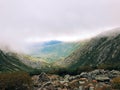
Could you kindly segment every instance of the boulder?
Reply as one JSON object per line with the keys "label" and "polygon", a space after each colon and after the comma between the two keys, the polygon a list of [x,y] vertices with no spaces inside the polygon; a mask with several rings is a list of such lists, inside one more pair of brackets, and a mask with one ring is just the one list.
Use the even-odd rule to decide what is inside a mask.
{"label": "boulder", "polygon": [[80,75],[81,78],[88,78],[88,76],[89,76],[87,72],[82,72]]}
{"label": "boulder", "polygon": [[96,80],[99,82],[110,82],[110,78],[108,76],[102,75],[98,75],[95,77],[95,81]]}
{"label": "boulder", "polygon": [[43,82],[49,82],[50,80],[50,79],[46,73],[42,72],[39,76],[39,80],[38,81],[42,83]]}

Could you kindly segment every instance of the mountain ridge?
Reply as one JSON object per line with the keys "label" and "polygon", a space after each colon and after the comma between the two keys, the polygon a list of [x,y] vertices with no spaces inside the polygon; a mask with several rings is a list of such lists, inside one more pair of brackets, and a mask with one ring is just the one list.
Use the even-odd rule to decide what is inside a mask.
{"label": "mountain ridge", "polygon": [[24,71],[28,72],[32,70],[32,68],[31,67],[26,65],[20,61],[20,60],[16,55],[9,52],[10,53],[5,53],[4,51],[0,50],[0,72],[7,72],[20,71]]}
{"label": "mountain ridge", "polygon": [[[75,68],[84,66],[88,66],[97,67],[101,65],[113,65],[114,69],[115,67],[119,69],[120,67],[119,68],[120,60],[120,44],[119,46],[120,40],[120,33],[117,32],[117,33],[113,35],[109,34],[107,31],[107,37],[104,32],[103,35],[104,33],[103,37],[102,34],[99,34],[100,37],[97,37],[99,36],[93,38],[89,41],[81,48],[80,48],[72,53],[72,54],[67,57],[62,61],[60,65],[63,65],[72,69]],[[116,30],[119,31],[120,29]],[[112,31],[110,32],[111,33]],[[114,30],[113,33],[114,31],[115,32]]]}

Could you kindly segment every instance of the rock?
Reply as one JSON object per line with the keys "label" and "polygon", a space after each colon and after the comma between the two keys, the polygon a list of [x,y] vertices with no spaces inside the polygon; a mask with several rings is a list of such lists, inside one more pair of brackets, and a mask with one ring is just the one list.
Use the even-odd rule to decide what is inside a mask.
{"label": "rock", "polygon": [[120,72],[116,70],[111,70],[113,71],[110,71],[108,75],[110,78],[114,78],[120,76]]}
{"label": "rock", "polygon": [[56,75],[49,75],[50,80],[52,81],[56,81],[60,80],[60,76]]}
{"label": "rock", "polygon": [[104,74],[105,73],[104,69],[99,69],[89,72],[91,75],[97,75]]}
{"label": "rock", "polygon": [[69,81],[70,75],[65,75],[64,78],[65,81]]}
{"label": "rock", "polygon": [[81,78],[88,78],[88,76],[89,76],[87,72],[82,72],[80,75]]}
{"label": "rock", "polygon": [[[95,90],[97,90],[100,88],[101,88],[105,85],[111,85],[110,79],[111,80],[112,78],[111,77],[118,76],[120,76],[120,72],[116,70],[114,70],[110,71],[101,69],[99,69],[89,72],[84,72],[79,75],[69,76],[71,75],[66,75],[63,77],[58,75],[54,75],[50,74],[48,75],[45,73],[41,73],[40,75],[36,75],[32,77],[34,88],[34,90],[94,90],[96,89],[94,88],[98,88]],[[110,77],[109,77],[110,75],[112,76]]]}
{"label": "rock", "polygon": [[70,81],[71,81],[75,79],[75,76],[72,76],[67,79]]}
{"label": "rock", "polygon": [[81,85],[85,84],[85,81],[79,81],[80,86]]}
{"label": "rock", "polygon": [[90,89],[88,90],[92,90],[96,89],[92,86],[88,88]]}
{"label": "rock", "polygon": [[50,80],[50,79],[47,74],[46,74],[42,72],[39,76],[39,82],[42,82],[40,83],[45,82],[51,81]]}
{"label": "rock", "polygon": [[83,90],[84,87],[83,86],[79,86],[78,90]]}
{"label": "rock", "polygon": [[68,83],[70,81],[60,81],[61,84]]}
{"label": "rock", "polygon": [[79,88],[80,84],[79,85],[79,80],[74,80],[69,83],[69,87],[72,89]]}
{"label": "rock", "polygon": [[116,70],[112,70],[111,72],[110,70],[110,73],[120,75],[120,72]]}
{"label": "rock", "polygon": [[110,82],[110,78],[108,76],[102,75],[98,75],[95,77],[95,81],[96,80],[99,82]]}
{"label": "rock", "polygon": [[76,75],[75,78],[78,79],[82,76],[79,75]]}
{"label": "rock", "polygon": [[58,89],[56,90],[62,90],[62,88],[58,87]]}
{"label": "rock", "polygon": [[39,76],[38,75],[34,75],[32,78],[33,84],[38,84]]}
{"label": "rock", "polygon": [[56,90],[54,86],[51,82],[46,82],[46,83],[42,85],[41,90],[45,90],[43,89],[50,90]]}
{"label": "rock", "polygon": [[71,76],[67,74],[67,75],[64,76],[64,78],[69,78]]}

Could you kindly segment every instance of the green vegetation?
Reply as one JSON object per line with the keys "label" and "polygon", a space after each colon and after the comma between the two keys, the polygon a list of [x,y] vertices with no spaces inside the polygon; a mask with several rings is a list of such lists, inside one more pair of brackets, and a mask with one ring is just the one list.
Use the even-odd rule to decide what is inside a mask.
{"label": "green vegetation", "polygon": [[[42,55],[41,56],[41,57],[34,56],[36,57],[35,58],[31,56],[27,55],[18,55],[14,53],[6,53],[0,50],[0,73],[5,72],[24,71],[28,72],[31,75],[40,74],[41,72],[45,72],[47,73],[63,75],[66,74],[78,74],[85,71],[90,71],[96,69],[101,69],[114,70],[112,69],[120,70],[120,34],[117,34],[113,36],[103,36],[94,38],[89,41],[80,42],[64,43],[63,42],[61,43],[50,45],[48,45],[37,50],[35,54],[36,56],[38,52],[38,56]],[[41,58],[44,58],[48,61],[45,61]],[[40,49],[40,53],[39,51]]]}
{"label": "green vegetation", "polygon": [[86,66],[100,68],[108,69],[110,70],[115,69],[120,70],[120,55],[119,57],[120,53],[120,34],[118,34],[114,36],[107,36],[94,38],[90,41],[86,43],[83,47],[79,49],[74,52],[64,60],[61,63],[60,61],[60,65],[63,65],[74,70],[75,70],[79,67]]}
{"label": "green vegetation", "polygon": [[3,72],[9,72],[20,71],[24,71],[28,72],[32,71],[32,68],[28,66],[21,62],[19,58],[14,54],[12,53],[6,53],[2,51],[0,51],[0,73]]}
{"label": "green vegetation", "polygon": [[6,73],[0,74],[0,90],[32,90],[32,82],[31,78],[28,73],[22,72],[15,72],[13,73]]}
{"label": "green vegetation", "polygon": [[120,70],[120,63],[113,63],[115,64],[109,63],[111,64],[102,64],[98,65],[97,69],[98,68],[99,69],[112,70]]}
{"label": "green vegetation", "polygon": [[[120,34],[116,34],[118,35],[110,36],[105,36],[93,38],[93,39],[85,43],[81,47],[79,44],[79,49],[77,49],[70,55],[64,59],[59,60],[54,63],[53,64],[52,62],[53,66],[46,68],[45,72],[46,71],[49,73],[55,73],[60,75],[67,74],[67,73],[70,74],[78,74],[82,72],[87,71],[87,72],[95,69],[104,69],[111,70],[115,69],[116,70],[120,70],[120,43],[119,45],[120,41]],[[51,50],[56,50],[52,48],[50,51],[51,53]]]}

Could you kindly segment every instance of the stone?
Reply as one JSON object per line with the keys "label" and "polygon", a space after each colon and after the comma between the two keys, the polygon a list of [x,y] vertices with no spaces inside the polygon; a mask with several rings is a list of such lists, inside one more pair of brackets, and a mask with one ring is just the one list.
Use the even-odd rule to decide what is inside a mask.
{"label": "stone", "polygon": [[50,81],[50,79],[46,73],[42,72],[39,76],[39,82],[46,82]]}
{"label": "stone", "polygon": [[94,90],[95,89],[92,85],[91,87],[90,85],[89,90]]}
{"label": "stone", "polygon": [[95,81],[96,80],[99,82],[110,82],[110,78],[108,76],[102,75],[98,75],[95,77]]}
{"label": "stone", "polygon": [[85,84],[85,81],[79,81],[80,86],[81,85]]}

